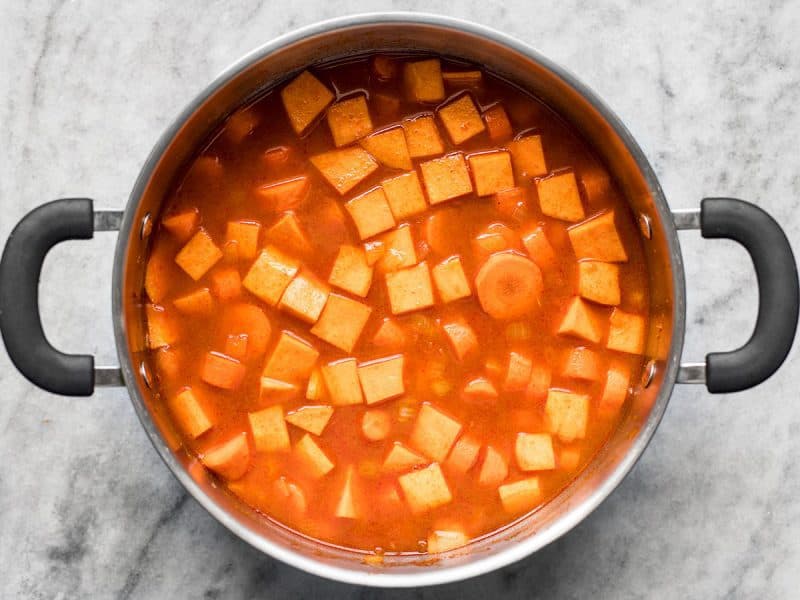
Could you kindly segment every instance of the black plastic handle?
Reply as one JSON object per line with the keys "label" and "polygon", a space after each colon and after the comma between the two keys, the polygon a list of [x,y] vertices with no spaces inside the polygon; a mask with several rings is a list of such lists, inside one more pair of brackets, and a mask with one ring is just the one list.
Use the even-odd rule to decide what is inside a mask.
{"label": "black plastic handle", "polygon": [[711,393],[724,393],[744,390],[763,382],[779,368],[789,353],[796,333],[800,303],[797,267],[788,239],[779,224],[768,214],[754,204],[731,198],[705,198],[701,205],[701,233],[704,238],[727,238],[738,242],[745,247],[752,259],[756,274],[759,293],[759,307],[753,334],[743,346],[734,351],[708,354],[706,358],[706,386]]}
{"label": "black plastic handle", "polygon": [[47,252],[59,242],[72,239],[91,239],[94,231],[92,199],[71,198],[52,201],[29,212],[16,226],[9,237],[0,260],[0,330],[9,356],[18,370],[34,384],[48,391],[68,396],[89,396],[94,390],[94,358],[89,355],[71,355],[60,352],[51,345],[44,334],[39,313],[38,288],[42,265]]}

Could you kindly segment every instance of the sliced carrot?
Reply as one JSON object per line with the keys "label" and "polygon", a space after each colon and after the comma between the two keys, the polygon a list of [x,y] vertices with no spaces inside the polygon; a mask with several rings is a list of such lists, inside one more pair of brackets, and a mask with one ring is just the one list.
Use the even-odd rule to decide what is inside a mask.
{"label": "sliced carrot", "polygon": [[201,461],[206,467],[228,480],[235,480],[241,478],[249,468],[250,460],[250,450],[247,435],[243,432],[222,443],[211,448],[200,456]]}
{"label": "sliced carrot", "polygon": [[432,251],[441,255],[449,255],[454,249],[455,242],[463,235],[457,210],[453,208],[444,208],[436,211],[425,220],[423,233],[425,240]]}
{"label": "sliced carrot", "polygon": [[280,212],[295,208],[304,202],[308,194],[310,187],[310,182],[305,175],[294,178],[261,186],[256,189],[256,195],[262,202],[263,207],[269,210]]}
{"label": "sliced carrot", "polygon": [[512,252],[493,253],[480,268],[475,279],[475,285],[480,303],[484,311],[495,319],[510,319],[520,317],[533,311],[539,304],[543,286],[541,271],[531,260]]}
{"label": "sliced carrot", "polygon": [[387,411],[379,409],[366,410],[362,418],[361,424],[364,437],[371,441],[379,441],[388,437],[391,427],[391,418]]}
{"label": "sliced carrot", "polygon": [[199,212],[195,207],[190,209],[164,216],[161,221],[162,225],[179,241],[184,242],[190,238],[198,227],[200,220],[200,216]]}
{"label": "sliced carrot", "polygon": [[271,335],[271,324],[263,310],[257,306],[245,303],[239,303],[228,306],[221,314],[219,327],[224,337],[233,334],[248,334],[248,358],[256,358],[265,352]]}

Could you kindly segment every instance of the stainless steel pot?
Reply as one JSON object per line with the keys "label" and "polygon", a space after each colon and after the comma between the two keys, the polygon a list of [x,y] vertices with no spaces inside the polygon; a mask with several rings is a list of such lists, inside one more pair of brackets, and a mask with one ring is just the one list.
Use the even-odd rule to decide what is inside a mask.
{"label": "stainless steel pot", "polygon": [[[516,39],[478,25],[435,15],[389,13],[345,17],[304,28],[262,46],[228,69],[190,103],[157,142],[134,185],[125,212],[96,210],[89,199],[63,199],[41,206],[24,217],[9,238],[0,265],[0,327],[12,362],[34,383],[57,394],[89,395],[96,386],[126,385],[141,423],[165,463],[191,495],[232,532],[268,555],[311,573],[344,582],[389,587],[421,586],[459,580],[485,573],[526,557],[570,530],[612,492],[643,452],[662,417],[675,383],[705,383],[711,392],[737,391],[759,383],[779,367],[792,345],[798,317],[798,275],[789,242],[775,221],[755,206],[733,199],[705,199],[700,209],[671,212],[649,162],[622,123],[596,95],[573,76]],[[305,67],[371,51],[429,51],[473,61],[539,96],[573,124],[597,150],[623,190],[640,225],[648,263],[652,302],[646,368],[617,430],[588,468],[553,501],[498,533],[490,535],[432,561],[412,556],[389,557],[379,569],[363,562],[364,554],[328,546],[297,534],[257,514],[221,489],[190,455],[180,449],[155,396],[141,325],[141,289],[149,236],[167,188],[202,140],[229,114],[241,104]],[[43,257],[52,246],[65,239],[89,238],[99,230],[119,230],[112,284],[114,328],[120,367],[95,367],[93,357],[61,354],[46,341],[38,313],[38,281]],[[752,256],[759,284],[760,305],[754,334],[745,346],[733,352],[710,354],[703,363],[680,364],[685,322],[684,272],[676,230],[701,229],[704,237],[727,237],[741,242]]]}

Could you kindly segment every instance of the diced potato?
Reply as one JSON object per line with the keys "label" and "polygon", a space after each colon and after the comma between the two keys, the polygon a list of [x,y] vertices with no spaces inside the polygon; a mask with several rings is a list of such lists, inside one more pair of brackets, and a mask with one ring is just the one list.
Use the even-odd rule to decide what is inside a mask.
{"label": "diced potato", "polygon": [[330,406],[304,406],[287,414],[285,420],[289,423],[299,428],[318,436],[322,434],[334,412],[334,408]]}
{"label": "diced potato", "polygon": [[569,351],[564,362],[561,374],[565,377],[579,379],[587,381],[598,381],[602,376],[603,370],[603,366],[601,358],[596,352],[584,347],[577,347]]}
{"label": "diced potato", "polygon": [[398,479],[399,484],[412,513],[418,515],[452,502],[452,495],[438,463],[433,463],[427,467],[401,475]]}
{"label": "diced potato", "polygon": [[266,247],[259,255],[246,274],[242,282],[243,286],[256,296],[271,306],[277,305],[286,288],[297,273],[300,265],[298,261],[284,254],[275,247]]}
{"label": "diced potato", "polygon": [[260,377],[260,400],[272,403],[288,399],[297,395],[298,391],[298,386],[294,383],[284,381],[268,377]]}
{"label": "diced potato", "polygon": [[549,390],[545,406],[545,412],[550,432],[559,437],[561,441],[568,443],[576,439],[581,439],[585,437],[588,419],[589,405],[589,396],[558,390]]}
{"label": "diced potato", "polygon": [[462,391],[464,398],[475,401],[488,400],[492,400],[498,398],[498,392],[491,380],[485,377],[476,377],[466,383]]}
{"label": "diced potato", "polygon": [[214,352],[210,352],[206,354],[200,376],[203,381],[213,386],[228,390],[235,390],[240,386],[246,374],[246,367],[237,360],[220,353]]}
{"label": "diced potato", "polygon": [[438,110],[438,115],[453,143],[459,145],[485,130],[485,126],[472,98],[469,94],[463,94],[457,99],[446,104]]}
{"label": "diced potato", "polygon": [[258,245],[261,226],[258,222],[250,221],[231,221],[227,223],[226,234],[226,241],[237,243],[239,258],[245,260],[251,260],[255,258],[258,252]]}
{"label": "diced potato", "polygon": [[[296,513],[301,515],[307,513],[308,503],[305,494],[300,486],[293,482],[288,480],[284,475],[274,481],[273,486],[276,494],[283,501]],[[229,486],[231,489],[233,486]]]}
{"label": "diced potato", "polygon": [[[368,266],[374,266],[385,254],[385,248],[383,239],[373,239],[375,240],[365,242],[363,246],[366,260]],[[383,237],[391,235],[391,232],[382,236]],[[409,232],[409,238],[410,236],[410,230]]]}
{"label": "diced potato", "polygon": [[404,65],[404,81],[407,97],[411,100],[419,102],[434,103],[439,102],[445,98],[444,85],[441,72],[440,59],[428,59],[423,61],[409,62]]}
{"label": "diced potato", "polygon": [[478,339],[473,329],[467,322],[462,319],[456,319],[442,324],[443,328],[452,348],[459,360],[463,361],[466,357],[477,352],[479,347]]}
{"label": "diced potato", "polygon": [[534,400],[545,400],[550,387],[552,376],[549,368],[541,364],[533,364],[531,371],[531,376],[525,394],[527,399]]}
{"label": "diced potato", "polygon": [[372,156],[361,147],[347,147],[322,153],[311,157],[310,162],[322,175],[340,194],[344,195],[378,168],[378,164]]}
{"label": "diced potato", "polygon": [[211,288],[217,298],[223,302],[237,298],[241,292],[241,280],[238,269],[234,267],[224,267],[216,269],[210,276],[211,282]]}
{"label": "diced potato", "polygon": [[423,403],[418,414],[409,438],[409,446],[435,461],[441,462],[446,458],[457,438],[462,428],[460,423],[437,409],[428,403]]}
{"label": "diced potato", "polygon": [[416,170],[383,181],[381,185],[384,191],[394,218],[399,221],[425,211],[428,207]]}
{"label": "diced potato", "polygon": [[335,465],[309,434],[305,434],[295,445],[293,451],[295,455],[304,467],[304,474],[313,479],[318,479],[329,473],[333,469]]}
{"label": "diced potato", "polygon": [[168,406],[173,417],[176,423],[182,432],[194,440],[213,427],[212,423],[207,413],[199,401],[196,395],[191,388],[185,388],[176,395],[168,400]]}
{"label": "diced potato", "polygon": [[163,306],[149,304],[145,306],[147,326],[147,347],[151,349],[156,349],[174,344],[180,338],[180,333],[176,323],[168,315]]}
{"label": "diced potato", "polygon": [[175,279],[173,262],[174,258],[171,244],[167,244],[165,239],[156,239],[146,264],[144,287],[148,298],[155,303],[162,302],[170,293]]}
{"label": "diced potato", "polygon": [[423,158],[438,155],[444,153],[444,146],[433,116],[431,115],[425,115],[410,119],[404,120],[402,124],[405,134],[409,154],[411,158]]}
{"label": "diced potato", "polygon": [[470,296],[472,292],[463,267],[460,257],[454,256],[445,260],[433,267],[432,274],[439,296],[444,303],[449,302]]}
{"label": "diced potato", "polygon": [[228,118],[224,125],[223,133],[226,138],[232,142],[237,143],[241,143],[258,125],[260,121],[259,115],[249,108],[238,110]]}
{"label": "diced potato", "polygon": [[408,171],[413,168],[404,130],[401,126],[395,126],[362,138],[360,145],[380,163],[386,167]]}
{"label": "diced potato", "polygon": [[365,411],[362,417],[361,424],[362,432],[365,438],[370,441],[379,441],[385,439],[389,436],[392,424],[390,415],[386,410],[376,409]]}
{"label": "diced potato", "polygon": [[385,317],[371,341],[376,347],[397,350],[404,348],[407,341],[405,330],[396,321],[391,318]]}
{"label": "diced potato", "polygon": [[175,262],[193,279],[197,281],[222,258],[223,254],[219,247],[215,244],[209,235],[203,230],[199,230],[176,255]]}
{"label": "diced potato", "polygon": [[390,451],[386,457],[382,465],[382,469],[387,472],[400,472],[407,471],[417,466],[423,465],[428,462],[425,458],[408,448],[399,442],[394,442]]}
{"label": "diced potato", "polygon": [[503,506],[506,512],[513,514],[519,514],[532,509],[537,505],[541,498],[541,494],[538,477],[531,477],[526,479],[503,485],[498,488],[498,492]]}
{"label": "diced potato", "polygon": [[557,331],[558,334],[570,335],[578,337],[597,344],[601,340],[603,333],[599,319],[588,304],[579,297],[575,297],[570,303]]}
{"label": "diced potato", "polygon": [[330,274],[328,279],[328,283],[358,296],[365,297],[368,293],[371,286],[373,274],[373,267],[367,264],[366,255],[364,248],[345,244],[340,246]]}
{"label": "diced potato", "polygon": [[250,449],[246,433],[241,433],[220,444],[216,445],[200,455],[200,460],[206,467],[227,480],[231,481],[241,478],[249,468],[250,462]]}
{"label": "diced potato", "polygon": [[333,293],[329,297],[317,323],[311,328],[311,333],[342,350],[349,353],[353,350],[372,312],[372,308],[348,297]]}
{"label": "diced potato", "polygon": [[482,72],[477,70],[471,70],[467,71],[457,71],[443,72],[442,76],[445,83],[454,87],[478,87],[482,81]]}
{"label": "diced potato", "polygon": [[574,173],[571,170],[552,174],[545,178],[536,180],[536,186],[541,210],[543,214],[558,219],[575,222],[586,218]]}
{"label": "diced potato", "polygon": [[358,518],[360,512],[357,506],[354,480],[355,476],[353,466],[348,466],[345,477],[345,481],[336,506],[334,515],[339,518],[354,519]]}
{"label": "diced potato", "polygon": [[412,235],[411,228],[407,223],[400,226],[396,229],[385,234],[381,238],[382,253],[377,263],[379,270],[384,272],[393,271],[415,265],[418,261],[415,244]]}
{"label": "diced potato", "polygon": [[316,323],[329,297],[330,291],[326,284],[322,283],[310,272],[303,271],[292,280],[286,288],[279,302],[279,308],[308,323]]}
{"label": "diced potato", "polygon": [[359,95],[354,97],[338,101],[329,107],[327,113],[327,119],[336,148],[345,146],[369,134],[373,128],[365,95]]}
{"label": "diced potato", "polygon": [[163,227],[173,235],[178,241],[183,242],[187,241],[195,232],[200,222],[200,216],[199,211],[195,208],[191,208],[164,216],[161,220]]}
{"label": "diced potato", "polygon": [[510,154],[504,151],[492,151],[469,155],[468,160],[474,181],[476,194],[480,196],[486,196],[515,187]]}
{"label": "diced potato", "polygon": [[645,336],[645,320],[643,316],[637,315],[623,311],[616,307],[612,312],[609,321],[609,330],[607,344],[609,349],[632,354],[642,354],[644,350]]}
{"label": "diced potato", "polygon": [[540,135],[527,135],[509,143],[507,148],[511,151],[513,165],[516,175],[521,178],[531,179],[535,177],[542,176],[547,173],[547,168]]}
{"label": "diced potato", "polygon": [[478,476],[478,482],[481,486],[490,487],[494,487],[498,485],[508,477],[508,463],[501,453],[490,444],[486,449],[485,453]]}
{"label": "diced potato", "polygon": [[573,226],[568,229],[569,238],[577,259],[590,259],[608,262],[627,262],[628,258],[616,227],[614,211],[612,210]]}
{"label": "diced potato", "polygon": [[330,90],[308,71],[304,71],[281,90],[281,97],[291,125],[297,135],[302,135],[317,119],[334,99],[334,95]]}
{"label": "diced potato", "polygon": [[378,117],[378,122],[381,123],[396,121],[399,115],[401,99],[393,93],[379,92],[371,94],[371,98],[375,113]]}
{"label": "diced potato", "polygon": [[263,371],[262,376],[290,382],[295,382],[309,377],[320,353],[312,345],[289,331],[282,331],[275,347],[269,357]]}
{"label": "diced potato", "polygon": [[434,205],[472,192],[472,185],[468,169],[463,154],[459,153],[452,153],[436,159],[421,163],[420,168],[430,204]]}
{"label": "diced potato", "polygon": [[556,254],[542,226],[538,226],[522,236],[522,241],[525,248],[533,261],[543,270],[553,268],[556,263]]}
{"label": "diced potato", "polygon": [[296,208],[305,201],[310,190],[310,182],[307,176],[300,176],[285,180],[275,182],[260,186],[256,190],[256,195],[265,209],[274,212],[280,212]]}
{"label": "diced potato", "polygon": [[612,188],[612,183],[609,175],[606,169],[599,165],[595,164],[587,167],[579,172],[579,179],[585,191],[587,200],[591,204],[596,204],[608,194]]}
{"label": "diced potato", "polygon": [[286,211],[281,216],[266,232],[265,238],[268,243],[288,253],[305,255],[310,253],[312,249],[311,244],[307,235],[301,226],[296,214],[292,211]]}
{"label": "diced potato", "polygon": [[589,261],[585,260],[578,263],[579,270],[578,279],[579,295],[588,300],[607,305],[618,305],[621,301],[621,296],[619,280],[619,268],[616,264],[597,261]]}
{"label": "diced potato", "polygon": [[506,238],[499,232],[485,231],[480,233],[471,241],[472,250],[476,263],[481,263],[490,257],[491,255],[511,249]]}
{"label": "diced potato", "polygon": [[432,554],[445,552],[451,550],[461,547],[469,543],[469,539],[463,531],[454,529],[436,529],[428,535],[427,542],[427,552]]}
{"label": "diced potato", "polygon": [[526,433],[522,432],[517,435],[515,446],[515,454],[518,466],[523,471],[531,471],[550,470],[555,469],[555,457],[551,435],[544,433]]}
{"label": "diced potato", "polygon": [[345,205],[355,224],[361,239],[365,239],[395,227],[395,220],[384,191],[381,187],[377,187],[361,195],[348,201]]}
{"label": "diced potato", "polygon": [[363,403],[363,397],[358,375],[356,358],[346,358],[321,366],[322,376],[330,396],[331,402],[334,406],[343,406]]}
{"label": "diced potato", "polygon": [[607,371],[606,379],[599,405],[600,412],[608,413],[617,413],[626,400],[630,383],[630,369],[622,364],[612,364]]}
{"label": "diced potato", "polygon": [[197,290],[175,299],[173,303],[176,309],[185,314],[193,316],[208,316],[212,314],[214,310],[214,300],[208,288],[201,288]]}
{"label": "diced potato", "polygon": [[404,363],[404,355],[396,355],[363,363],[358,366],[358,374],[365,400],[368,405],[374,404],[403,394],[405,390],[403,375]]}
{"label": "diced potato", "polygon": [[430,274],[427,264],[423,262],[415,266],[400,270],[387,273],[385,277],[390,306],[393,314],[401,314],[430,307],[434,305],[434,300]]}
{"label": "diced potato", "polygon": [[530,378],[533,363],[530,357],[519,352],[510,351],[508,365],[503,386],[504,390],[514,392],[523,391],[527,388]]}
{"label": "diced potato", "polygon": [[261,452],[284,452],[290,450],[290,440],[284,417],[283,409],[279,404],[259,411],[247,413],[256,451]]}
{"label": "diced potato", "polygon": [[470,435],[464,435],[456,442],[451,451],[444,464],[445,467],[460,473],[465,473],[471,469],[477,462],[480,449],[480,443]]}

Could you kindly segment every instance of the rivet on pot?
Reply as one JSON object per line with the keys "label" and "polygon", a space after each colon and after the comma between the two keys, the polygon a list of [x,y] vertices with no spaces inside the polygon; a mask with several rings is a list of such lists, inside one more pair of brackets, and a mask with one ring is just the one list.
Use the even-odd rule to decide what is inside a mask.
{"label": "rivet on pot", "polygon": [[148,366],[146,362],[142,361],[139,367],[139,372],[144,382],[148,389],[152,389],[152,375]]}
{"label": "rivet on pot", "polygon": [[638,216],[637,220],[641,232],[644,237],[649,240],[652,236],[652,226],[650,217],[643,213]]}
{"label": "rivet on pot", "polygon": [[147,212],[142,219],[141,223],[140,232],[140,239],[145,240],[152,233],[153,225],[151,216],[151,212]]}
{"label": "rivet on pot", "polygon": [[644,390],[652,383],[656,373],[656,364],[654,359],[649,359],[645,365],[643,371],[641,383]]}

